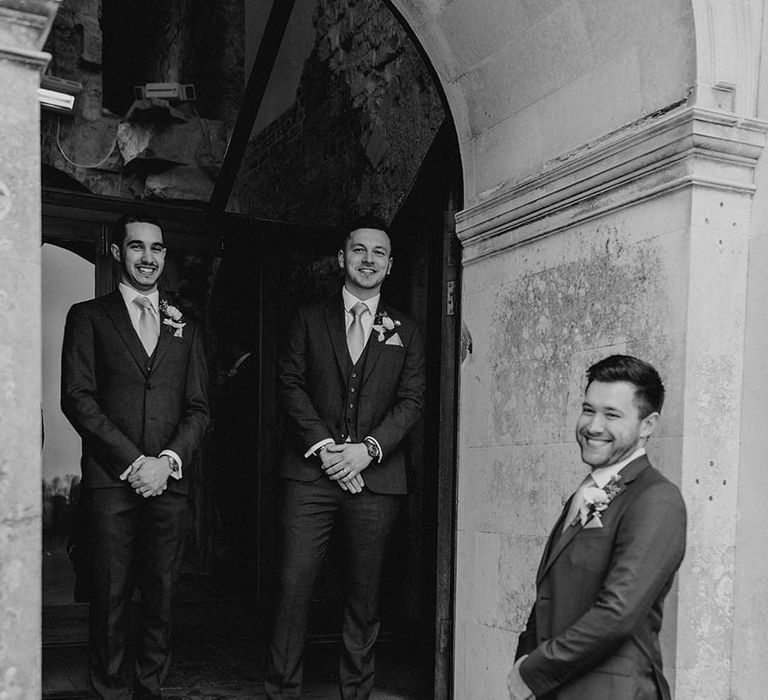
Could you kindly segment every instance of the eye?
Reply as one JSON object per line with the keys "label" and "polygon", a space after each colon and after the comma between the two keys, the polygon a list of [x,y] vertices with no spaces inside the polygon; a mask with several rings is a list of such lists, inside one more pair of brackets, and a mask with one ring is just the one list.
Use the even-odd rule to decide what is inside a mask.
{"label": "eye", "polygon": [[582,414],[587,415],[592,415],[595,411],[591,408],[593,407],[587,406],[586,405],[582,407]]}

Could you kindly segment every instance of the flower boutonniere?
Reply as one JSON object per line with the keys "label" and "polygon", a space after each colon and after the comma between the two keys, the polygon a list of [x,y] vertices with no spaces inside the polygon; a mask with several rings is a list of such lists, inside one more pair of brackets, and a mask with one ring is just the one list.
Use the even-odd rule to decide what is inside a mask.
{"label": "flower boutonniere", "polygon": [[183,330],[186,324],[183,320],[183,314],[178,308],[168,303],[168,301],[164,299],[160,301],[160,310],[164,317],[162,323],[168,326],[174,330],[173,337],[183,337]]}
{"label": "flower boutonniere", "polygon": [[580,519],[583,527],[602,527],[601,514],[608,506],[614,498],[625,490],[626,486],[623,484],[621,474],[614,474],[604,488],[600,488],[596,486],[591,486],[584,489],[584,505],[580,510]]}
{"label": "flower boutonniere", "polygon": [[389,344],[398,344],[402,345],[402,342],[395,342],[400,340],[396,329],[401,325],[400,321],[390,316],[385,308],[378,311],[374,318],[372,330],[377,333],[378,342],[385,342]]}

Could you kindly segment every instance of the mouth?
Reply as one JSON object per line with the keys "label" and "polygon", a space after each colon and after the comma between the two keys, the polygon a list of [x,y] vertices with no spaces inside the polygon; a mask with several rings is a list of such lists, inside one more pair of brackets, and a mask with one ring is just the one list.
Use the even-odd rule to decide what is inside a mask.
{"label": "mouth", "polygon": [[137,265],[135,268],[139,274],[145,277],[153,277],[157,270],[156,266]]}
{"label": "mouth", "polygon": [[585,445],[592,448],[599,448],[604,446],[610,443],[610,440],[591,437],[584,435],[582,435],[583,440]]}
{"label": "mouth", "polygon": [[373,275],[377,273],[377,270],[373,268],[365,267],[361,267],[363,268],[358,268],[358,272],[364,275],[368,276]]}

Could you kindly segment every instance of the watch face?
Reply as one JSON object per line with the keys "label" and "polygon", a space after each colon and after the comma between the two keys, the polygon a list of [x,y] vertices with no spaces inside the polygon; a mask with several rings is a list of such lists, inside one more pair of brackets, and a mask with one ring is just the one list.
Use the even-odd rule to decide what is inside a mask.
{"label": "watch face", "polygon": [[379,456],[379,451],[377,447],[374,443],[370,442],[367,443],[367,448],[369,456],[374,457],[374,458]]}

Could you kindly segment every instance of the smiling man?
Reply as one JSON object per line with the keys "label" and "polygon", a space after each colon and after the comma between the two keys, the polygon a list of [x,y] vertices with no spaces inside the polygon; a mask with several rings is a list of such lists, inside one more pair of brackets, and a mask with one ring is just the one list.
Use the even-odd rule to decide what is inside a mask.
{"label": "smiling man", "polygon": [[[157,284],[165,265],[166,250],[160,225],[143,212],[121,218],[117,225],[117,242],[110,250],[121,266],[121,281],[117,290],[104,296],[74,305],[67,316],[62,355],[62,409],[82,439],[82,471],[93,574],[93,596],[90,602],[90,674],[94,690],[100,698],[129,698],[144,699],[161,697],[161,685],[169,666],[172,595],[181,567],[184,544],[191,523],[188,466],[208,424],[207,373],[201,335],[195,323],[161,297]],[[133,680],[124,665],[129,618],[129,606],[135,587],[141,594]]]}
{"label": "smiling man", "polygon": [[644,446],[658,425],[665,389],[654,367],[632,356],[613,355],[591,366],[587,373],[587,386],[575,432],[582,459],[592,470],[569,500],[549,537],[537,574],[537,595],[525,630],[520,636],[515,663],[507,680],[512,700],[543,698],[550,700],[670,700],[670,691],[663,674],[658,635],[662,623],[663,603],[685,551],[686,513],[678,488],[650,465]]}
{"label": "smiling man", "polygon": [[406,434],[422,414],[425,386],[423,342],[415,321],[380,301],[380,290],[392,267],[391,245],[385,224],[376,218],[362,218],[350,227],[337,261],[344,275],[343,289],[335,297],[300,308],[290,326],[279,362],[279,396],[287,421],[287,437],[278,469],[285,485],[279,532],[282,547],[277,604],[269,652],[265,688],[268,699],[301,697],[303,655],[311,595],[336,521],[343,529],[348,552],[347,595],[342,631],[342,651],[339,668],[340,691],[342,699],[366,700],[373,689],[374,647],[379,630],[378,597],[385,547],[406,492]]}

